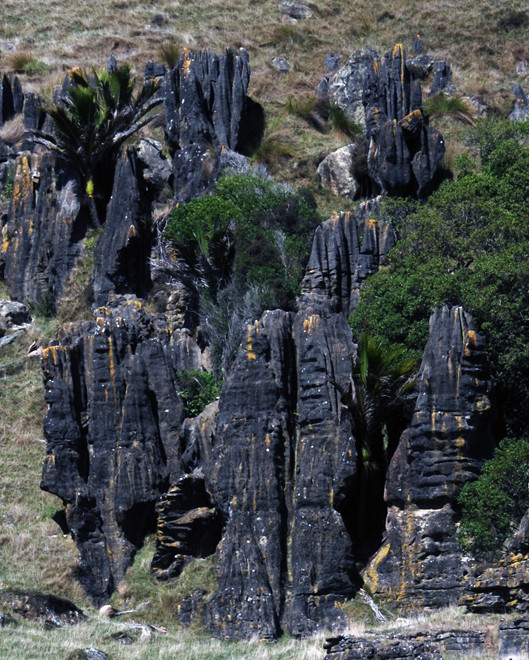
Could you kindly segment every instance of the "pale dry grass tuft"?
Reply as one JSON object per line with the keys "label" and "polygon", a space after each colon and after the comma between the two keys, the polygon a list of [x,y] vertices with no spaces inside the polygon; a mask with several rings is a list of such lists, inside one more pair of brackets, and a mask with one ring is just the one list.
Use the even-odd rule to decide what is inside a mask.
{"label": "pale dry grass tuft", "polygon": [[0,139],[9,145],[13,145],[21,141],[24,135],[23,113],[19,113],[10,120],[4,123],[0,130]]}

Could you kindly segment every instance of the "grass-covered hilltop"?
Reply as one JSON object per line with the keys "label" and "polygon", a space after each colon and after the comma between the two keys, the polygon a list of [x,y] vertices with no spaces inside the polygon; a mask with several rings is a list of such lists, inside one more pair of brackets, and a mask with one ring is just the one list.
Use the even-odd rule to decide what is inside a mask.
{"label": "grass-covered hilltop", "polygon": [[31,5],[4,0],[0,16],[0,658],[36,659],[286,659],[526,657],[529,649],[529,231],[529,10],[517,3],[280,2],[132,2],[107,0],[78,5],[38,0]]}

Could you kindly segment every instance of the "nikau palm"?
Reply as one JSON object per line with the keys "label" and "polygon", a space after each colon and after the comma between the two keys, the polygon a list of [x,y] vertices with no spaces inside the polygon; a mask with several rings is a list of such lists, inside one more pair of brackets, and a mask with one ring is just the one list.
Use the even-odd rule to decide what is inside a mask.
{"label": "nikau palm", "polygon": [[[416,359],[409,356],[406,347],[398,344],[392,344],[363,333],[359,340],[357,361],[354,366],[354,386],[352,407],[358,432],[365,449],[373,461],[381,468],[385,469],[387,462],[395,448],[395,432],[401,425],[404,407],[413,397],[414,380],[410,377],[416,366]],[[389,447],[384,444],[384,433],[386,433]]]}
{"label": "nikau palm", "polygon": [[78,68],[71,69],[68,73],[68,86],[56,104],[44,108],[54,123],[54,134],[35,131],[33,135],[34,141],[58,152],[77,170],[88,199],[92,221],[99,223],[94,197],[98,181],[111,178],[120,149],[125,141],[154,118],[149,112],[163,100],[154,96],[159,86],[157,82],[145,82],[138,93],[134,95],[134,82],[131,78],[130,66],[126,64],[108,71],[103,69],[90,74]]}

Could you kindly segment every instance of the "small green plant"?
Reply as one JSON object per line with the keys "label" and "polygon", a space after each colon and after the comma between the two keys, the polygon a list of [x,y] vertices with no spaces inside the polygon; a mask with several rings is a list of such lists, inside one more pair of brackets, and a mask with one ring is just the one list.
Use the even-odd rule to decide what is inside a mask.
{"label": "small green plant", "polygon": [[7,178],[6,182],[1,189],[0,194],[0,200],[7,200],[11,198],[13,192],[14,180],[14,167],[10,167]]}
{"label": "small green plant", "polygon": [[159,56],[163,63],[166,64],[169,69],[173,69],[176,65],[183,51],[183,49],[179,46],[173,42],[169,42],[161,45],[159,49]]}
{"label": "small green plant", "polygon": [[459,543],[462,547],[478,556],[494,557],[500,554],[504,542],[513,533],[529,505],[529,441],[525,439],[504,439],[496,449],[494,457],[484,465],[481,475],[477,481],[465,485],[459,497],[462,515],[458,536]]}
{"label": "small green plant", "polygon": [[30,53],[24,52],[19,52],[12,55],[9,60],[9,68],[15,73],[24,73],[30,76],[44,76],[49,70],[48,65],[32,56]]}
{"label": "small green plant", "polygon": [[200,370],[184,370],[178,373],[177,381],[179,388],[179,393],[184,401],[186,417],[195,417],[201,413],[207,405],[213,401],[219,396],[221,384],[215,380],[213,373]]}
{"label": "small green plant", "polygon": [[154,96],[160,84],[150,81],[144,82],[138,93],[134,93],[135,84],[128,63],[109,71],[102,69],[91,73],[75,68],[68,70],[68,88],[56,104],[44,107],[53,122],[55,130],[54,134],[34,130],[34,141],[60,153],[78,171],[95,227],[100,225],[95,198],[104,190],[103,196],[108,196],[117,157],[124,142],[154,118],[150,111],[163,100]]}
{"label": "small green plant", "polygon": [[424,105],[424,109],[427,115],[432,119],[444,116],[450,116],[463,122],[471,125],[475,124],[472,115],[471,110],[467,103],[460,97],[446,95],[442,92],[432,97],[425,100]]}

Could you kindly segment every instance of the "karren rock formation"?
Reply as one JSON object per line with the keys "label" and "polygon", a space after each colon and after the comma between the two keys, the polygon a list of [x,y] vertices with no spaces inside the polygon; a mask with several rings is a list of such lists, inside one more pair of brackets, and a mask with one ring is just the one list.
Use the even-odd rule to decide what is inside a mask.
{"label": "karren rock formation", "polygon": [[[12,201],[2,227],[1,270],[12,300],[32,305],[44,302],[55,310],[91,236],[95,236],[90,284],[94,317],[67,325],[41,353],[47,412],[43,423],[47,448],[40,487],[58,497],[64,505],[64,523],[79,551],[78,578],[90,599],[97,607],[109,601],[148,534],[158,533],[151,571],[161,581],[175,580],[194,559],[215,555],[216,590],[202,590],[188,608],[200,611],[208,631],[218,638],[275,640],[285,632],[297,638],[328,630],[342,633],[347,622],[343,605],[365,587],[381,603],[407,613],[461,602],[474,611],[527,610],[527,515],[505,559],[493,565],[476,565],[457,543],[458,497],[464,485],[478,478],[482,464],[494,454],[495,400],[485,344],[469,314],[460,306],[437,307],[430,318],[430,332],[409,405],[398,414],[384,460],[368,452],[360,412],[359,340],[346,321],[359,303],[363,283],[387,263],[387,256],[398,240],[394,227],[376,214],[383,195],[426,197],[442,180],[443,136],[430,126],[422,107],[421,81],[434,65],[426,59],[409,60],[399,44],[382,57],[370,49],[355,52],[345,68],[329,75],[319,87],[366,127],[360,143],[373,196],[352,212],[335,214],[317,227],[295,310],[271,309],[245,323],[236,357],[224,377],[220,397],[195,417],[188,415],[177,376],[184,370],[208,370],[212,356],[197,321],[197,281],[153,274],[153,257],[163,238],[147,222],[161,197],[180,204],[209,193],[226,167],[247,167],[247,157],[263,137],[263,109],[247,95],[251,67],[246,51],[184,52],[172,70],[150,63],[145,73],[161,82],[157,92],[165,110],[165,136],[169,159],[153,140],[122,149],[114,167],[100,226],[94,227],[79,176],[64,157],[31,141],[45,121],[35,96],[22,93],[19,81],[3,75],[0,99],[0,124],[23,112],[25,140],[17,147],[0,144],[0,181],[7,166],[14,168]],[[327,643],[327,659],[378,657],[442,657],[441,653],[482,649],[483,632],[470,631],[418,639],[403,636],[384,640],[393,655],[377,655],[377,640],[336,637]],[[155,285],[173,302],[155,310],[144,301]],[[340,175],[355,177],[354,168]]]}

